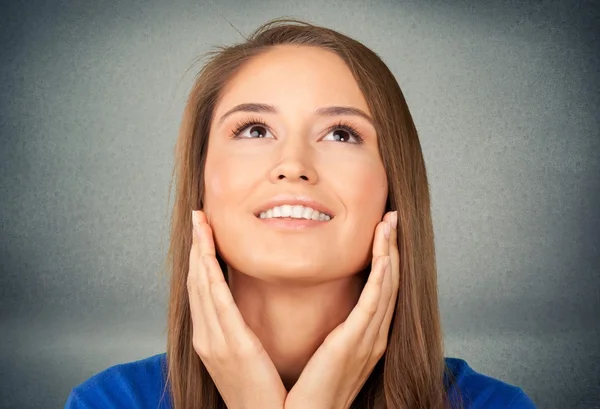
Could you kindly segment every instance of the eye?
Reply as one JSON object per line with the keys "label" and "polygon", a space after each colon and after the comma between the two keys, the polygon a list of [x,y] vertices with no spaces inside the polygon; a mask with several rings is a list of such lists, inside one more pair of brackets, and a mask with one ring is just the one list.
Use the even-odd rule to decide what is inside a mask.
{"label": "eye", "polygon": [[244,129],[239,135],[240,138],[264,138],[271,133],[263,126],[261,125],[253,125]]}
{"label": "eye", "polygon": [[252,120],[248,121],[243,121],[237,125],[232,133],[232,137],[236,139],[249,139],[268,138],[273,138],[273,135],[269,131],[265,123],[261,121],[257,120]]}
{"label": "eye", "polygon": [[358,132],[354,127],[344,123],[340,123],[331,127],[327,130],[327,134],[322,140],[327,140],[341,142],[356,144],[362,144],[363,139]]}

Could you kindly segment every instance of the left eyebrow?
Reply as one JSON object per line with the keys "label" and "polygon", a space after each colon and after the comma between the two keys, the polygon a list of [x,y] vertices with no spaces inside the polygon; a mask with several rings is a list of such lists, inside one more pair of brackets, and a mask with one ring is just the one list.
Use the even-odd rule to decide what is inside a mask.
{"label": "left eyebrow", "polygon": [[339,116],[346,115],[355,116],[359,116],[367,120],[370,124],[374,126],[372,118],[366,113],[358,108],[351,107],[335,106],[330,107],[320,108],[316,110],[316,114],[323,116]]}
{"label": "left eyebrow", "polygon": [[[366,113],[358,108],[339,106],[332,106],[316,109],[315,114],[322,116],[340,116],[344,115],[359,116],[367,120],[370,124],[374,126],[372,118]],[[274,106],[266,104],[254,103],[246,103],[237,105],[225,113],[219,120],[218,125],[221,125],[226,118],[232,114],[238,112],[272,113],[279,113],[278,109]]]}

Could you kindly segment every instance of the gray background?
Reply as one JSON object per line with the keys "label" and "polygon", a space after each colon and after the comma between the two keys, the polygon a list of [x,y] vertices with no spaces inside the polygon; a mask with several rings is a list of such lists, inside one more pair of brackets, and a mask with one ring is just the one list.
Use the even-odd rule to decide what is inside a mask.
{"label": "gray background", "polygon": [[440,297],[447,356],[461,357],[478,371],[522,387],[540,408],[600,408],[600,337],[599,252],[600,167],[599,108],[598,8],[592,2],[506,1],[266,1],[226,2],[90,1],[85,4],[70,0],[0,3],[0,261],[0,407],[5,408],[61,408],[71,388],[97,372],[115,364],[140,359],[165,350],[167,280],[161,272],[168,245],[169,185],[173,161],[173,150],[185,96],[199,67],[193,60],[214,45],[234,43],[242,38],[221,15],[246,34],[268,19],[286,15],[325,25],[353,36],[375,50],[397,75],[419,130],[430,177],[439,272]]}

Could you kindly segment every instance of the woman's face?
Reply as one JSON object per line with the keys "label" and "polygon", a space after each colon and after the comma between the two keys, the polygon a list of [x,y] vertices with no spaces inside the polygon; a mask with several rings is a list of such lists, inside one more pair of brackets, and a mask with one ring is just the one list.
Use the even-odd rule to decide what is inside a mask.
{"label": "woman's face", "polygon": [[212,225],[218,252],[231,268],[251,276],[273,282],[290,280],[312,282],[325,281],[351,275],[363,269],[371,260],[371,247],[375,226],[383,216],[387,195],[387,178],[378,150],[377,136],[366,101],[350,71],[341,58],[329,51],[315,47],[285,45],[275,47],[253,58],[240,69],[223,90],[212,119],[204,178],[205,186],[204,209]]}

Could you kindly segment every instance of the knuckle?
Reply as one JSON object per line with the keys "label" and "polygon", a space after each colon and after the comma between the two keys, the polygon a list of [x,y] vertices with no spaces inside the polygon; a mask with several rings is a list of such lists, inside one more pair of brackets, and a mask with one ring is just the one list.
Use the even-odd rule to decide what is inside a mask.
{"label": "knuckle", "polygon": [[[221,296],[222,297],[217,297],[213,300],[215,308],[215,312],[219,318],[223,318],[230,310],[235,304],[233,300],[229,298],[225,298]],[[214,294],[220,294],[224,291],[222,283],[212,282],[214,283],[210,283],[210,292]]]}
{"label": "knuckle", "polygon": [[377,341],[374,347],[373,352],[376,356],[378,358],[379,358],[384,355],[385,352],[387,348],[387,340]]}
{"label": "knuckle", "polygon": [[357,358],[362,361],[367,360],[372,354],[372,352],[368,346],[366,347],[357,348],[356,352],[355,353],[356,358]]}
{"label": "knuckle", "polygon": [[208,257],[210,257],[206,254],[203,253],[199,255],[199,260],[198,265],[200,269],[205,269],[208,264]]}
{"label": "knuckle", "polygon": [[188,274],[188,278],[187,279],[186,284],[188,291],[193,291],[196,287],[196,281],[195,276],[194,278],[192,274]]}
{"label": "knuckle", "polygon": [[204,343],[200,342],[200,340],[196,338],[194,338],[192,344],[194,349],[198,355],[201,359],[206,359],[210,354]]}
{"label": "knuckle", "polygon": [[378,309],[378,303],[374,301],[371,301],[364,306],[364,310],[366,314],[370,317],[373,317],[376,313]]}
{"label": "knuckle", "polygon": [[231,358],[231,354],[228,348],[224,347],[215,348],[212,352],[212,357],[216,362],[223,363],[229,361]]}
{"label": "knuckle", "polygon": [[241,337],[237,339],[232,347],[232,351],[231,352],[234,357],[239,358],[243,358],[248,356],[251,355],[251,349],[248,345],[248,344],[247,340],[240,339]]}
{"label": "knuckle", "polygon": [[246,336],[242,336],[237,339],[235,344],[232,349],[233,349],[232,354],[238,359],[246,359],[254,357],[260,354],[262,350],[262,345],[258,339],[255,339],[248,334],[244,335]]}

